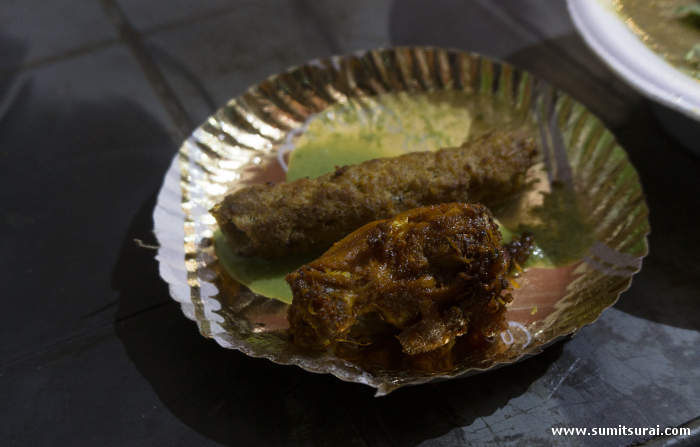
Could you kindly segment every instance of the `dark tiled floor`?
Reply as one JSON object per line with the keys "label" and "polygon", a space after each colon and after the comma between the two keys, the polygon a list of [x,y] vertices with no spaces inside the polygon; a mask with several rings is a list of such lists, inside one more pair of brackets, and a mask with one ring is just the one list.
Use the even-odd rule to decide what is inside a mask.
{"label": "dark tiled floor", "polygon": [[[176,27],[189,22],[224,14],[259,3],[254,0],[243,0],[239,1],[225,0],[204,0],[195,2],[160,0],[149,1],[131,0],[117,0],[116,3],[122,8],[129,20],[138,30],[146,32],[154,28],[171,27]],[[269,5],[273,2],[261,2]]]}
{"label": "dark tiled floor", "polygon": [[[76,0],[63,7],[56,7],[56,3],[49,0],[7,0],[0,5],[0,28],[3,37],[15,39],[27,50],[23,62],[25,64],[37,63],[41,61],[58,59],[76,51],[115,41],[118,35],[98,2],[93,0]],[[0,70],[4,70],[12,67],[5,64],[3,59],[0,63]]]}
{"label": "dark tiled floor", "polygon": [[[312,25],[308,18],[304,17],[291,1],[269,2],[266,8],[248,5],[214,17],[196,21],[180,27],[148,35],[147,40],[149,48],[153,49],[159,64],[180,95],[188,111],[198,123],[212,113],[211,105],[220,106],[266,78],[271,74],[312,59],[333,54],[328,44]],[[243,23],[255,23],[255,27],[243,27]],[[289,41],[296,41],[290,48]],[[200,87],[193,83],[196,78]]]}
{"label": "dark tiled floor", "polygon": [[[177,145],[172,135],[174,129],[164,109],[126,47],[115,45],[90,54],[70,57],[23,72],[26,82],[14,105],[0,124],[0,140],[3,155],[5,187],[0,192],[0,201],[3,205],[2,268],[12,275],[3,288],[9,296],[24,296],[13,308],[14,317],[0,326],[1,336],[23,341],[18,345],[2,344],[1,358],[5,361],[31,353],[55,342],[112,321],[112,311],[97,312],[117,298],[110,288],[111,265],[116,261],[125,230],[144,201],[156,191]],[[27,241],[16,237],[29,229],[34,236],[26,250]],[[60,281],[66,275],[76,279],[68,282]]]}
{"label": "dark tiled floor", "polygon": [[[677,272],[690,272],[695,213],[671,220],[664,216],[682,213],[680,202],[666,199],[682,190],[686,201],[700,193],[688,186],[699,161],[682,151],[648,115],[644,102],[594,58],[574,32],[563,2],[462,0],[433,1],[231,0],[72,0],[60,4],[46,0],[6,0],[0,3],[0,252],[3,315],[0,327],[0,445],[283,445],[295,442],[317,445],[452,445],[478,442],[517,445],[524,440],[545,445],[617,445],[625,439],[555,439],[546,434],[550,426],[679,425],[700,414],[697,361],[698,326],[697,284]],[[373,399],[371,389],[227,351],[204,339],[169,296],[151,251],[136,246],[134,238],[153,244],[151,215],[159,186],[182,138],[217,108],[265,78],[288,67],[331,54],[406,44],[438,45],[482,52],[524,66],[576,96],[613,126],[637,166],[648,193],[656,244],[672,248],[653,252],[629,292],[593,326],[584,328],[576,338],[524,363],[470,379],[399,391],[383,399]],[[629,355],[633,347],[645,354]]]}

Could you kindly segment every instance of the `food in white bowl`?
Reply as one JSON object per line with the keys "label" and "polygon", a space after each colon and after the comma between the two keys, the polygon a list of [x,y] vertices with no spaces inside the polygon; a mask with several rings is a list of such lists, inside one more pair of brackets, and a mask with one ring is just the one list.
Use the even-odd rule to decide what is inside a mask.
{"label": "food in white bowl", "polygon": [[658,55],[682,72],[692,77],[700,78],[700,2],[693,0],[658,0],[654,1],[644,0],[615,0],[615,6],[629,28],[651,49]]}
{"label": "food in white bowl", "polygon": [[[695,44],[700,42],[700,30],[697,31],[698,41],[694,42],[693,16],[688,11],[679,8],[692,6],[696,3],[685,0],[652,1],[630,0],[566,0],[573,21],[586,42],[603,60],[609,67],[640,92],[663,107],[678,112],[688,118],[688,125],[680,127],[667,126],[667,120],[660,116],[661,123],[688,148],[700,155],[699,139],[691,136],[700,133],[700,82],[694,77],[699,72],[694,52]],[[668,111],[662,110],[661,115],[668,115]]]}

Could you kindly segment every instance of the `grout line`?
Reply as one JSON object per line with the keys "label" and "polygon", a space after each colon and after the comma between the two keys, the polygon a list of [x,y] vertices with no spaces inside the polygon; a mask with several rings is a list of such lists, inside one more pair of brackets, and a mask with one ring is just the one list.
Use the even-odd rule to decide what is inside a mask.
{"label": "grout line", "polygon": [[175,123],[180,139],[185,139],[194,128],[194,123],[149,52],[146,47],[140,35],[129,22],[125,14],[113,0],[99,0],[108,16],[112,21],[122,39],[138,62],[151,85],[164,106],[168,114]]}
{"label": "grout line", "polygon": [[173,303],[172,298],[145,308],[130,314],[90,328],[82,332],[67,337],[67,338],[57,341],[56,342],[15,358],[4,361],[0,366],[0,371],[4,370],[14,364],[30,357],[32,357],[54,349],[58,346],[62,345],[77,339],[82,338],[110,326],[115,326],[123,322],[131,319],[153,310]]}
{"label": "grout line", "polygon": [[[18,71],[28,70],[59,61],[63,59],[80,56],[117,45],[122,41],[118,38],[106,39],[68,50],[64,52],[40,58],[14,66],[0,70],[0,78]],[[251,3],[242,6],[238,4],[219,8],[208,12],[169,22],[154,26],[140,31],[141,35],[150,35],[179,28],[184,26],[213,18],[236,11],[255,3]]]}
{"label": "grout line", "polygon": [[296,8],[302,16],[302,12],[307,14],[306,15],[316,27],[316,30],[325,41],[333,55],[342,54],[343,49],[341,44],[334,29],[328,26],[315,4],[315,1],[303,0],[295,0]]}
{"label": "grout line", "polygon": [[254,1],[244,1],[242,5],[240,4],[231,5],[215,9],[205,12],[161,24],[155,25],[149,28],[142,29],[141,32],[144,35],[150,35],[165,31],[171,30],[224,15],[256,5]]}
{"label": "grout line", "polygon": [[41,58],[36,59],[5,69],[0,70],[0,78],[13,73],[20,71],[28,70],[69,58],[76,57],[114,46],[119,44],[119,39],[105,39],[100,41],[94,42],[87,45],[71,49],[67,51]]}
{"label": "grout line", "polygon": [[163,50],[155,45],[149,44],[148,46],[153,54],[155,59],[159,61],[163,66],[168,67],[182,76],[196,91],[207,106],[211,115],[220,107],[211,95],[209,94],[204,85],[197,76],[176,58],[171,56],[167,51]]}

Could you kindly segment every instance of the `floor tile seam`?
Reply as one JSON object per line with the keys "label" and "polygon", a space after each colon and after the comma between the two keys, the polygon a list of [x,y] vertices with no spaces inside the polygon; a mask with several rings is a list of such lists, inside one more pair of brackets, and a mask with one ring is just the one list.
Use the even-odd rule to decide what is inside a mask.
{"label": "floor tile seam", "polygon": [[[23,71],[27,71],[38,68],[68,59],[85,55],[112,47],[124,43],[121,37],[115,37],[113,38],[107,38],[76,46],[64,51],[30,60],[7,68],[0,69],[0,78],[12,73]],[[183,19],[174,20],[166,23],[145,28],[139,31],[142,36],[151,36],[166,31],[170,31],[196,23],[234,12],[248,6],[235,5],[216,9],[203,14],[189,16]]]}
{"label": "floor tile seam", "polygon": [[164,32],[172,31],[178,29],[198,23],[213,19],[239,11],[243,10],[256,4],[254,1],[248,1],[241,4],[231,5],[210,10],[199,14],[195,14],[182,18],[151,26],[144,27],[138,30],[144,36],[150,36]]}
{"label": "floor tile seam", "polygon": [[121,39],[138,63],[156,95],[174,124],[179,138],[184,139],[194,128],[194,123],[175,92],[168,82],[145,44],[141,35],[132,25],[123,11],[114,0],[99,0],[109,18],[119,34]]}
{"label": "floor tile seam", "polygon": [[109,38],[89,43],[85,45],[75,47],[60,53],[34,59],[11,67],[0,69],[0,79],[10,74],[29,71],[69,59],[86,55],[107,49],[122,44],[121,39],[117,38]]}
{"label": "floor tile seam", "polygon": [[31,352],[4,361],[0,366],[0,381],[3,375],[2,372],[14,364],[35,356],[39,356],[55,349],[72,341],[83,338],[111,326],[115,326],[119,324],[166,305],[170,305],[172,300],[164,300],[164,301],[130,314],[101,324],[90,328],[86,330],[50,344],[42,347]]}

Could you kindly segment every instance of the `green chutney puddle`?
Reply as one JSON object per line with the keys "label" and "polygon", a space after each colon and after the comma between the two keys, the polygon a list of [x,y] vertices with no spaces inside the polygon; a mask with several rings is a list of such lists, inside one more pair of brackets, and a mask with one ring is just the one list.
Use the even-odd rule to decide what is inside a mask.
{"label": "green chutney puddle", "polygon": [[286,275],[319,257],[323,252],[292,255],[281,258],[267,260],[259,258],[246,258],[238,256],[230,247],[220,230],[216,230],[213,236],[216,253],[220,261],[231,277],[257,294],[270,298],[274,298],[289,304],[292,304],[292,291],[284,279]]}
{"label": "green chutney puddle", "polygon": [[[310,120],[304,133],[298,138],[295,149],[289,157],[287,182],[305,177],[314,178],[333,171],[338,167],[360,163],[371,159],[395,156],[416,151],[434,151],[442,148],[459,146],[471,136],[473,100],[467,93],[455,91],[414,94],[404,93],[390,94],[375,98],[364,98],[334,105]],[[289,273],[319,257],[322,253],[295,255],[270,260],[240,257],[229,247],[220,231],[214,233],[215,250],[225,269],[237,281],[255,293],[287,303],[292,303],[292,293],[284,278]],[[552,232],[539,227],[519,228],[516,233],[499,224],[505,242],[509,242],[513,236],[526,230],[535,232],[536,245],[531,256],[524,266],[550,267],[557,264],[547,251],[539,247],[539,238],[543,236],[550,245]],[[474,129],[480,134],[481,119],[478,115]]]}
{"label": "green chutney puddle", "polygon": [[332,106],[312,119],[296,143],[296,148],[290,156],[287,177],[287,182],[305,177],[314,178],[333,171],[338,167],[360,163],[371,159],[390,157],[417,151],[434,151],[442,148],[459,146],[469,137],[472,120],[469,110],[470,98],[467,93],[456,91],[440,91],[421,94],[398,93],[354,100]]}

